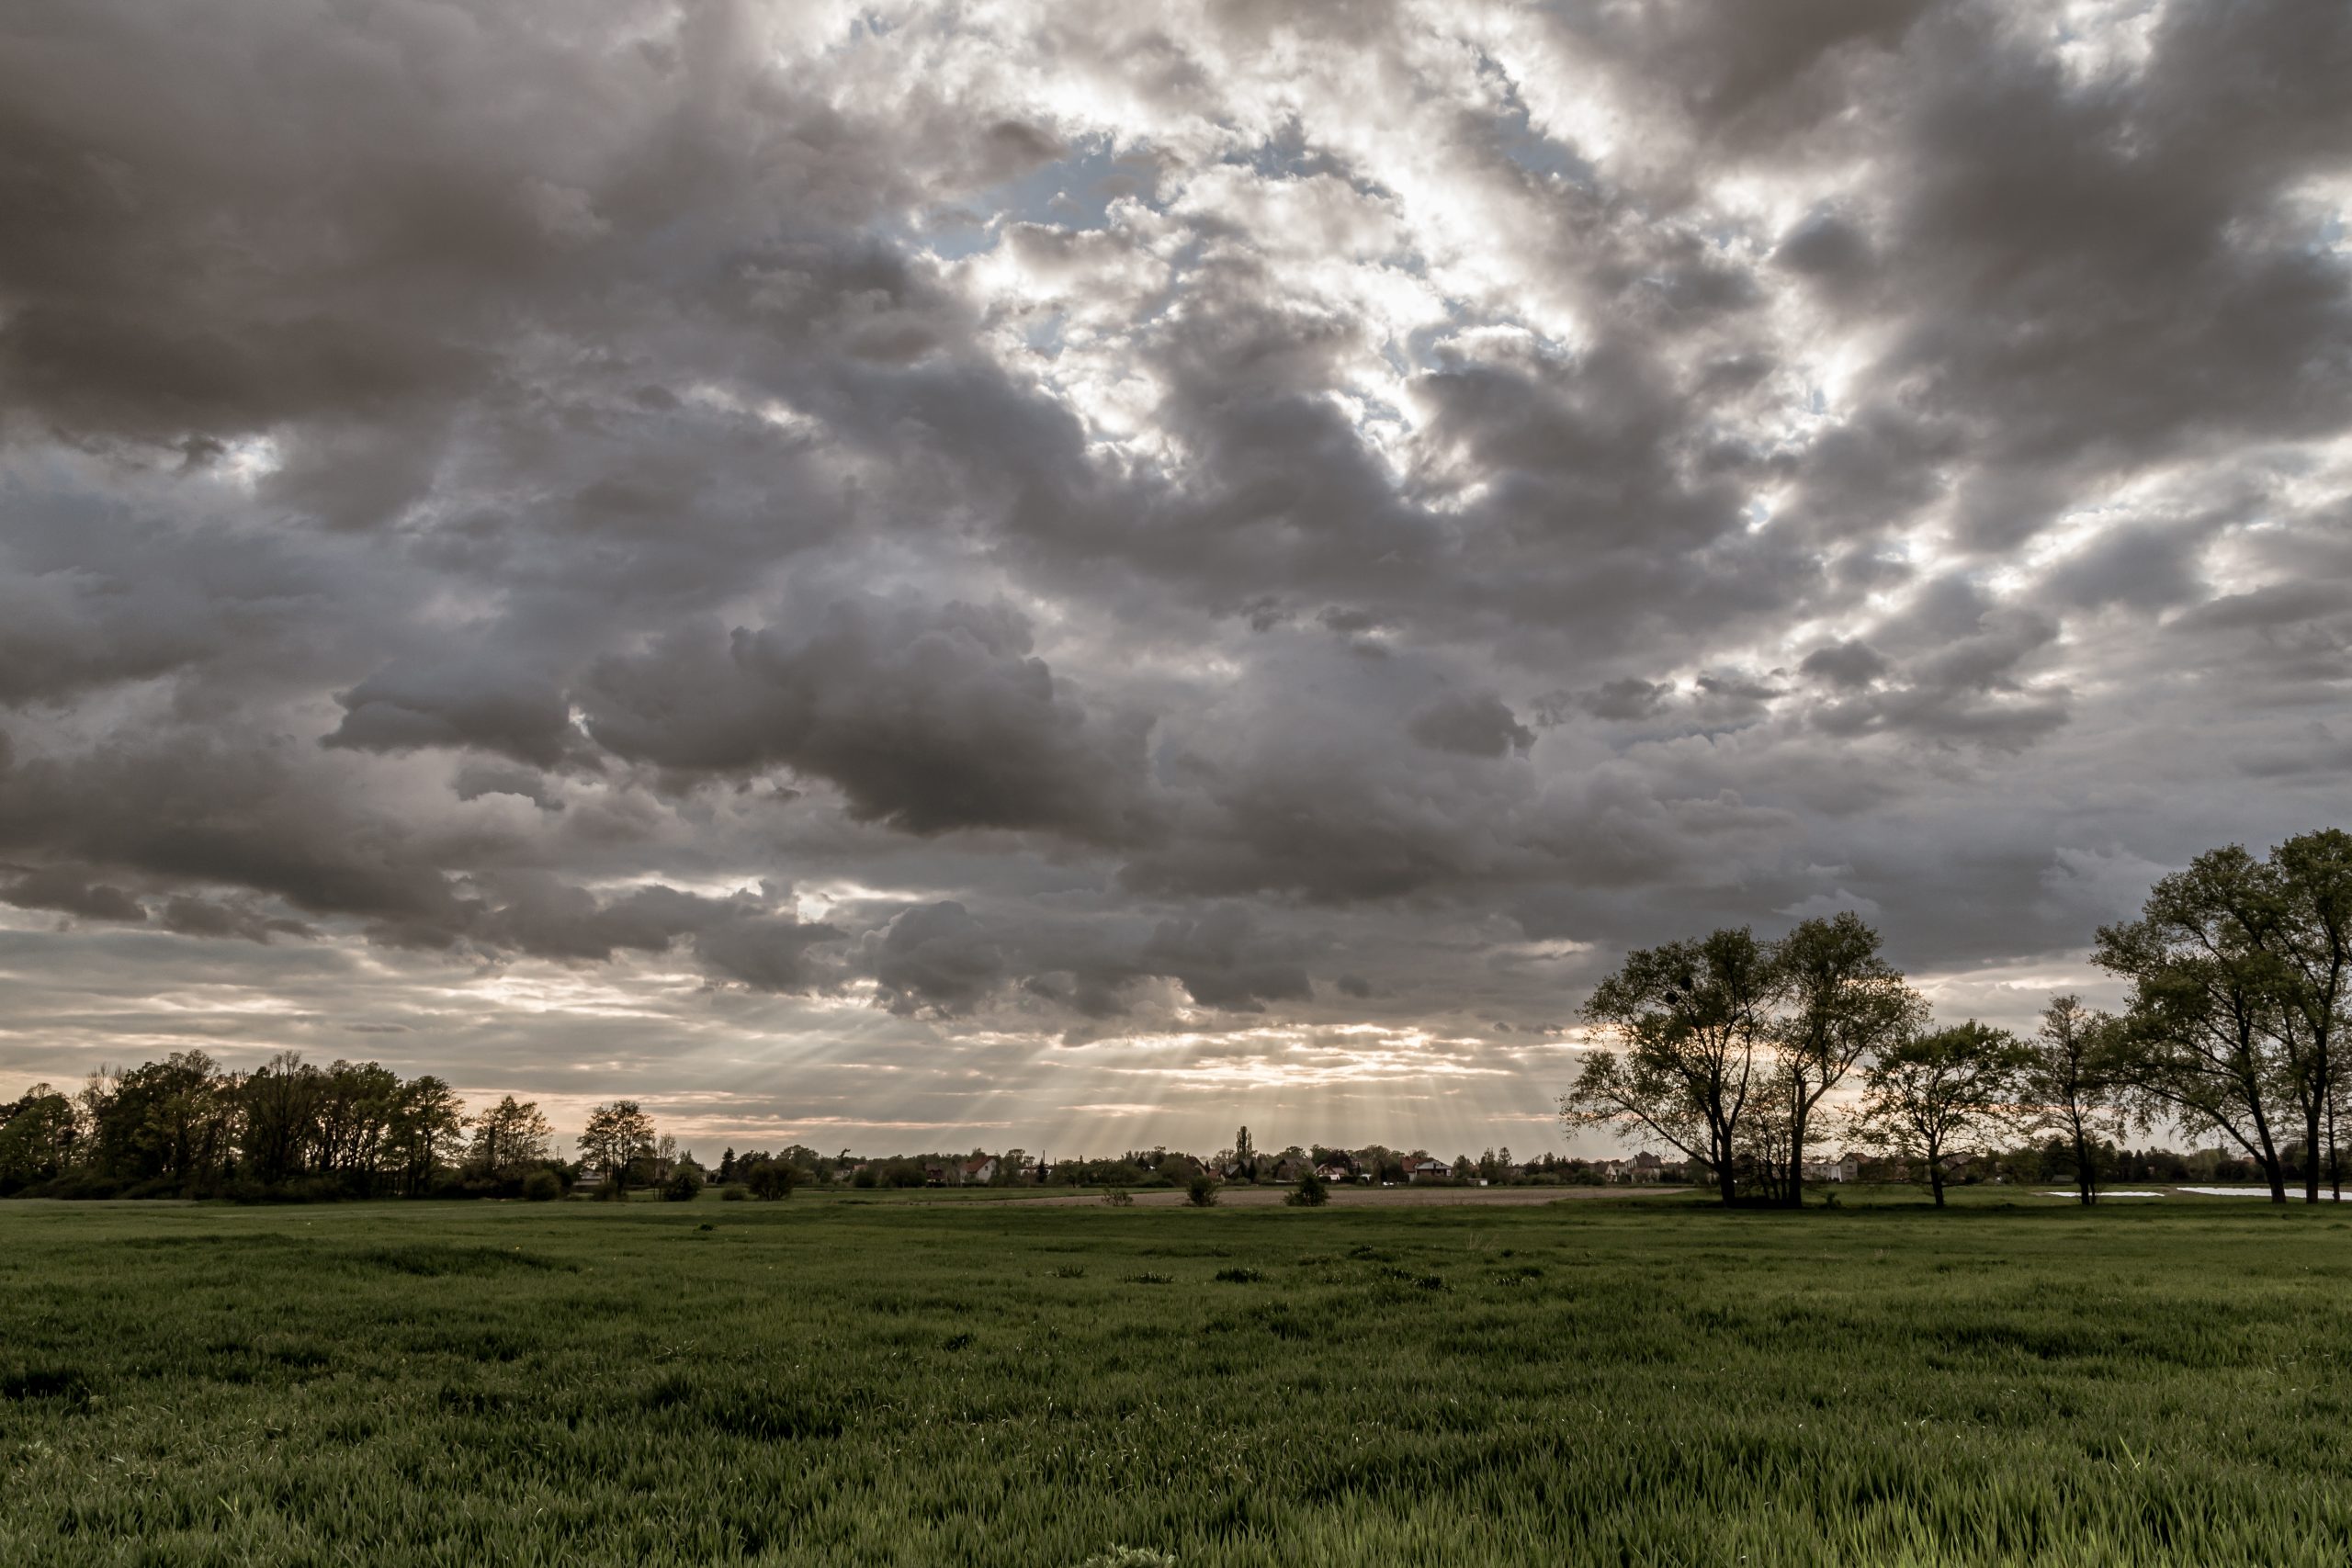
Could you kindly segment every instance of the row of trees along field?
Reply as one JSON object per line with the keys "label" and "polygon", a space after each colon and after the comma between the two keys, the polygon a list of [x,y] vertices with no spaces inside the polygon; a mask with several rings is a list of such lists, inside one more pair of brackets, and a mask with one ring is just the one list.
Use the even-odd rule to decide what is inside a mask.
{"label": "row of trees along field", "polygon": [[[276,1199],[403,1196],[560,1196],[585,1175],[612,1193],[655,1183],[701,1182],[701,1173],[634,1101],[619,1100],[592,1111],[574,1163],[558,1157],[552,1126],[535,1103],[506,1096],[471,1115],[447,1082],[430,1075],[406,1079],[378,1063],[339,1061],[322,1068],[287,1053],[251,1073],[224,1072],[203,1052],[191,1050],[126,1070],[103,1070],[72,1097],[42,1084],[12,1103],[0,1102],[0,1196],[221,1196]],[[767,1173],[768,1156],[741,1159],[742,1179],[760,1196],[781,1196],[795,1177]]]}
{"label": "row of trees along field", "polygon": [[2052,1000],[2036,1032],[2023,1039],[1973,1021],[1935,1028],[1925,1001],[1881,955],[1881,937],[1852,913],[1806,920],[1775,942],[1739,928],[1633,953],[1593,993],[1584,1015],[1619,1047],[1592,1054],[1560,1107],[1569,1129],[1601,1127],[1681,1151],[1729,1202],[1800,1203],[1807,1151],[1834,1132],[1924,1174],[1940,1204],[1946,1167],[2003,1137],[2046,1136],[2071,1146],[2084,1202],[2094,1201],[2098,1149],[2130,1123],[2218,1137],[2245,1153],[2282,1203],[2294,1168],[2309,1202],[2341,1182],[2336,1118],[2352,1060],[2341,1044],[2352,1003],[2352,835],[2333,829],[2291,838],[2260,859],[2235,846],[2211,852],[2154,886],[2139,918],[2098,930],[2092,959],[2131,987],[2120,1016],[2087,1010],[2072,995]]}

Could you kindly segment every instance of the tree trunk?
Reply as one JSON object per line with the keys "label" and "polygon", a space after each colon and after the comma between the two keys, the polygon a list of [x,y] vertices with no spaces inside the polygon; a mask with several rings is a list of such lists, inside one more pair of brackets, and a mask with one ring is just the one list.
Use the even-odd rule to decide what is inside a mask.
{"label": "tree trunk", "polygon": [[2078,1124],[2074,1134],[2077,1165],[2077,1180],[2081,1205],[2091,1206],[2096,1203],[2096,1187],[2087,1142]]}
{"label": "tree trunk", "polygon": [[1709,1116],[1709,1143],[1713,1156],[1713,1170],[1722,1202],[1727,1208],[1735,1205],[1736,1180],[1735,1157],[1730,1126],[1718,1118]]}
{"label": "tree trunk", "polygon": [[2328,1084],[2326,1095],[2328,1164],[2332,1199],[2340,1202],[2342,1195],[2340,1150],[2337,1140],[2336,1110],[2336,1094],[2333,1081]]}
{"label": "tree trunk", "polygon": [[2270,1190],[2270,1199],[2274,1203],[2284,1204],[2287,1201],[2282,1160],[2278,1155],[2265,1114],[2256,1097],[2249,1095],[2254,1123],[2258,1141],[2258,1156]]}
{"label": "tree trunk", "polygon": [[2306,1111],[2304,1200],[2309,1205],[2321,1202],[2323,1113],[2324,1103],[2324,1084],[2316,1087],[2322,1091],[2313,1095]]}
{"label": "tree trunk", "polygon": [[1792,1113],[1791,1151],[1784,1206],[1792,1209],[1801,1209],[1803,1205],[1804,1162],[1805,1111],[1801,1098]]}

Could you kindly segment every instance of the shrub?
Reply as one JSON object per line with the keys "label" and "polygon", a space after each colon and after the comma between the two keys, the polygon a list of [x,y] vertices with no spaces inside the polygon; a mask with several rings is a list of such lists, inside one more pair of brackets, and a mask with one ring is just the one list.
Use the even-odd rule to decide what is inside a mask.
{"label": "shrub", "polygon": [[521,1194],[524,1199],[534,1202],[553,1201],[563,1196],[562,1179],[552,1170],[542,1168],[531,1171],[526,1175],[521,1184]]}
{"label": "shrub", "polygon": [[1188,1185],[1188,1201],[1193,1206],[1205,1208],[1217,1203],[1217,1181],[1204,1172],[1192,1178]]}
{"label": "shrub", "polygon": [[1265,1277],[1261,1270],[1248,1266],[1238,1266],[1220,1270],[1213,1277],[1218,1282],[1250,1283],[1261,1281]]}
{"label": "shrub", "polygon": [[1295,1190],[1285,1199],[1286,1205],[1294,1206],[1321,1206],[1329,1201],[1329,1190],[1326,1183],[1315,1171],[1309,1170],[1302,1178]]}
{"label": "shrub", "polygon": [[699,1196],[704,1185],[701,1174],[690,1167],[678,1168],[663,1187],[662,1195],[665,1201],[691,1201]]}
{"label": "shrub", "polygon": [[723,1188],[720,1192],[721,1200],[727,1201],[740,1201],[748,1200],[750,1195],[744,1188],[739,1185],[729,1185]]}
{"label": "shrub", "polygon": [[1107,1206],[1120,1207],[1133,1206],[1133,1196],[1124,1189],[1114,1189],[1105,1194],[1102,1201]]}
{"label": "shrub", "polygon": [[775,1201],[787,1198],[799,1180],[797,1169],[786,1162],[772,1160],[757,1163],[747,1174],[745,1183],[752,1196],[762,1201]]}

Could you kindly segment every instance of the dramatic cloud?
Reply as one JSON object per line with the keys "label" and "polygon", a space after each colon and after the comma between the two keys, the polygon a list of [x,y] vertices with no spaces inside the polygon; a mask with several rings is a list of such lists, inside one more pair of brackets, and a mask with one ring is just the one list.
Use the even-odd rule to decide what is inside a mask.
{"label": "dramatic cloud", "polygon": [[0,31],[0,1090],[150,1051],[369,1053],[559,1107],[628,1091],[691,1130],[894,1145],[1218,1140],[1242,1116],[1291,1135],[1540,1145],[1583,990],[1628,946],[1710,926],[1859,909],[1950,1007],[2014,1021],[2086,972],[2088,931],[2196,851],[2341,819],[2352,658],[2352,11],[2289,0],[1813,0],[1779,6],[795,3],[29,3]]}

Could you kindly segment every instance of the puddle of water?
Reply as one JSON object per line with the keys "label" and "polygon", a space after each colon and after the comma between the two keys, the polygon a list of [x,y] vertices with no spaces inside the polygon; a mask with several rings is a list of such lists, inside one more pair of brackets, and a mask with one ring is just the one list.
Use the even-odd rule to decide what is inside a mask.
{"label": "puddle of water", "polygon": [[[2177,1188],[2177,1191],[2201,1195],[2222,1196],[2244,1196],[2267,1199],[2269,1195],[2267,1188],[2250,1186],[2199,1186]],[[2290,1187],[2288,1195],[2290,1201],[2300,1202],[2303,1201],[2303,1195],[2299,1187]],[[2318,1195],[2323,1201],[2331,1201],[2335,1195],[2324,1190]]]}
{"label": "puddle of water", "polygon": [[[2112,1198],[2159,1198],[2167,1195],[2160,1190],[2110,1190],[2100,1189],[2097,1195],[2102,1200]],[[2067,1190],[2064,1191],[2046,1191],[2042,1195],[2056,1198],[2075,1199],[2080,1196],[2076,1191]]]}

